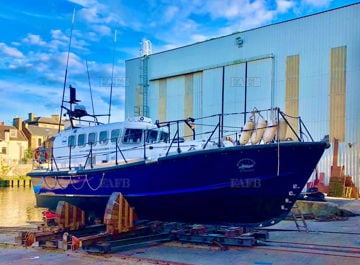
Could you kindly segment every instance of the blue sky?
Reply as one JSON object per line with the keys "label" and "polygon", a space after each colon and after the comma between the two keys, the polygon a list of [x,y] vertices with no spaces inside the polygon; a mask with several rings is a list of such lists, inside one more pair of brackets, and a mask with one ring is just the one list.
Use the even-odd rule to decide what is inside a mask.
{"label": "blue sky", "polygon": [[125,89],[125,60],[139,56],[140,41],[145,38],[152,42],[152,49],[154,53],[196,42],[311,14],[350,4],[359,1],[321,0],[306,0],[302,1],[282,0],[267,1],[263,0],[194,0],[190,1],[180,0],[136,0],[130,1],[100,0],[11,1],[1,0],[0,18],[0,120],[11,126],[14,116],[26,119],[29,112],[33,112],[37,116],[49,116],[53,114],[59,114],[61,102],[71,29],[73,25],[66,86],[72,85],[77,88],[78,97],[92,114],[89,84],[90,82],[96,114],[106,114],[109,108],[110,82],[113,70],[113,92],[111,121],[121,121],[124,117]]}

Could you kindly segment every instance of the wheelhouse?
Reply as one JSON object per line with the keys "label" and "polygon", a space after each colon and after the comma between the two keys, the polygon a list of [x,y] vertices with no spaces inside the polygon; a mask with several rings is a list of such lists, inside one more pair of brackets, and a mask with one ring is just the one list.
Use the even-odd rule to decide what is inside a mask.
{"label": "wheelhouse", "polygon": [[[62,133],[62,145],[73,148],[83,148],[92,146],[92,147],[118,144],[123,145],[133,145],[146,143],[151,144],[169,141],[169,133],[159,128],[146,128],[124,127],[118,122],[118,126],[114,127],[114,125],[110,126],[104,126],[99,131],[99,127],[95,127],[92,130],[92,127],[80,128],[69,130]],[[56,147],[60,145],[55,145]]]}

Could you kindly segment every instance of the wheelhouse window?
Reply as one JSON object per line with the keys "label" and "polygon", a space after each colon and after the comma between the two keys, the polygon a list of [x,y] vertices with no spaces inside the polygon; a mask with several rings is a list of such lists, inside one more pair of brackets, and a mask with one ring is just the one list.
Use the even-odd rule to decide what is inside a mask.
{"label": "wheelhouse window", "polygon": [[142,139],[143,131],[142,129],[126,129],[125,131],[124,140],[123,138],[123,143],[141,143]]}
{"label": "wheelhouse window", "polygon": [[147,131],[147,135],[146,142],[149,143],[153,143],[157,141],[157,139],[158,131],[154,130],[149,130]]}
{"label": "wheelhouse window", "polygon": [[68,146],[74,148],[76,145],[76,139],[75,135],[72,135],[68,137]]}
{"label": "wheelhouse window", "polygon": [[115,129],[111,131],[111,143],[117,143],[118,140],[120,136],[120,129]]}
{"label": "wheelhouse window", "polygon": [[80,147],[84,147],[86,144],[86,134],[79,134],[78,137],[77,142],[78,140],[78,146]]}
{"label": "wheelhouse window", "polygon": [[108,142],[108,131],[101,131],[99,135],[99,143],[102,144],[107,144]]}
{"label": "wheelhouse window", "polygon": [[96,145],[96,133],[92,132],[93,133],[89,133],[88,136],[88,144],[91,145]]}
{"label": "wheelhouse window", "polygon": [[169,136],[170,135],[166,132],[162,131],[160,133],[160,137],[159,141],[162,142],[168,142]]}

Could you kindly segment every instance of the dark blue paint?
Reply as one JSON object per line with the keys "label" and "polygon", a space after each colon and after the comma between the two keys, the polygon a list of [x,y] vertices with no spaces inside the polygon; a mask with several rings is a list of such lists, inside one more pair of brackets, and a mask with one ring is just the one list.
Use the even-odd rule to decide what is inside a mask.
{"label": "dark blue paint", "polygon": [[[268,225],[285,217],[295,201],[294,196],[289,196],[290,191],[296,195],[300,193],[322,155],[326,146],[326,142],[284,142],[279,144],[239,146],[179,154],[161,158],[156,162],[121,165],[105,168],[89,169],[78,171],[76,175],[72,176],[67,172],[36,172],[29,173],[33,180],[38,206],[54,208],[58,200],[67,200],[86,210],[91,210],[97,215],[102,215],[108,198],[114,192],[121,192],[135,209],[139,218],[155,220],[212,223],[228,223],[261,225]],[[289,199],[290,203],[285,203],[285,199]],[[300,188],[293,188],[294,183]],[[64,197],[70,194],[74,197]],[[286,209],[280,209],[283,204]]]}

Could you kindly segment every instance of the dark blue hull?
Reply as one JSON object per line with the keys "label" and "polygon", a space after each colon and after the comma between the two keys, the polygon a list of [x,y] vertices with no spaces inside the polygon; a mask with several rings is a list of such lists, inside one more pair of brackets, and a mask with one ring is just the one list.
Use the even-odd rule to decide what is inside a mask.
{"label": "dark blue hull", "polygon": [[239,146],[217,149],[192,152],[159,158],[157,162],[139,162],[111,167],[73,171],[34,172],[28,173],[32,178],[38,206],[54,209],[59,200],[65,200],[99,216],[103,216],[106,202],[112,192],[122,192],[128,201],[135,209],[137,216],[141,219],[198,223],[224,223],[254,225],[270,225],[283,219],[291,208],[297,196],[303,188],[321,157],[326,147],[326,142],[285,142],[278,144]]}

